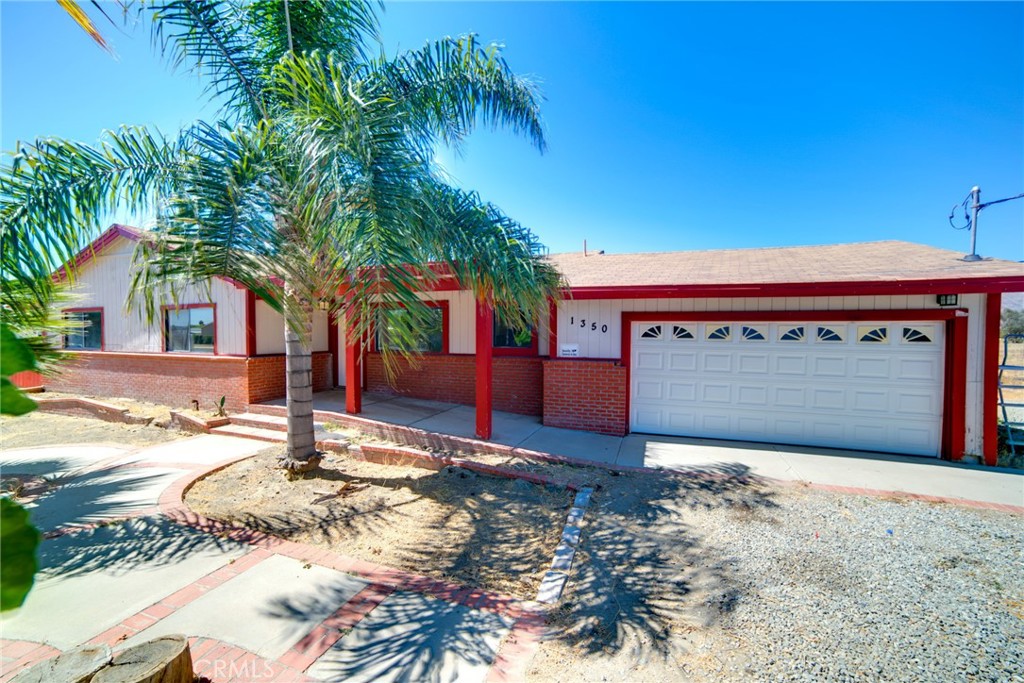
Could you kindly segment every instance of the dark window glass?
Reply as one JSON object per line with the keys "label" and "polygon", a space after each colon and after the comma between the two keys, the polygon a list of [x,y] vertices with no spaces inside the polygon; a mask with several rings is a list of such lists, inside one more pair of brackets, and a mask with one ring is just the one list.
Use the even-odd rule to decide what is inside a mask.
{"label": "dark window glass", "polygon": [[65,314],[66,319],[73,322],[76,326],[74,330],[69,331],[64,338],[64,344],[66,349],[89,350],[100,350],[102,346],[102,313],[98,311],[91,311],[87,312],[69,312]]}
{"label": "dark window glass", "polygon": [[166,351],[200,353],[214,353],[214,310],[212,306],[204,306],[194,308],[174,310],[169,308],[165,313]]}
{"label": "dark window glass", "polygon": [[494,348],[528,349],[532,347],[533,339],[533,327],[522,328],[518,328],[508,325],[495,316],[494,320],[493,335],[493,344]]}
{"label": "dark window glass", "polygon": [[404,309],[389,309],[381,311],[381,323],[378,329],[377,340],[377,349],[426,353],[443,353],[443,308],[431,307],[425,314],[421,314],[418,326],[411,313]]}

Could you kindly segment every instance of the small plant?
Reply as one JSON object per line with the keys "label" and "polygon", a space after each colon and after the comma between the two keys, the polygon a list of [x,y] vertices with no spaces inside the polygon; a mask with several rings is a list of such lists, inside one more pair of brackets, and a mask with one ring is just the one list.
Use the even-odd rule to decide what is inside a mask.
{"label": "small plant", "polygon": [[219,401],[215,406],[216,410],[215,415],[218,417],[228,417],[225,408],[226,397],[222,396]]}

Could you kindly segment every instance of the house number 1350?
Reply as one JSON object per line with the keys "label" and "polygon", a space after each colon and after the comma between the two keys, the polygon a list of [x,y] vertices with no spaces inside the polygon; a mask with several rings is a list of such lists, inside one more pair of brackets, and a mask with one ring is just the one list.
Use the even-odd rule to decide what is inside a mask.
{"label": "house number 1350", "polygon": [[[581,319],[578,324],[580,328],[587,330],[588,324],[586,319]],[[597,322],[590,322],[589,327],[590,331],[597,331],[599,328]],[[600,333],[608,333],[608,324],[600,324]],[[576,325],[575,316],[570,316],[570,325]]]}

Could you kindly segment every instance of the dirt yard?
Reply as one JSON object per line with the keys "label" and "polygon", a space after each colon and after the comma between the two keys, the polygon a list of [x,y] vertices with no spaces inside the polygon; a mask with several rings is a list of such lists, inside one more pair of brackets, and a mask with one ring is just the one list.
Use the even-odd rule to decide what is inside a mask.
{"label": "dirt yard", "polygon": [[384,466],[330,454],[317,475],[289,482],[281,471],[275,471],[276,457],[284,450],[277,446],[207,477],[193,486],[185,501],[200,514],[323,547],[372,562],[532,600],[550,562],[572,499],[570,492],[451,468],[439,472],[411,467]]}
{"label": "dirt yard", "polygon": [[98,419],[67,416],[36,411],[20,417],[0,417],[0,449],[28,448],[40,446],[80,443],[98,444],[102,443],[120,446],[127,445],[146,445],[160,443],[189,436],[180,432],[151,426],[110,423]]}

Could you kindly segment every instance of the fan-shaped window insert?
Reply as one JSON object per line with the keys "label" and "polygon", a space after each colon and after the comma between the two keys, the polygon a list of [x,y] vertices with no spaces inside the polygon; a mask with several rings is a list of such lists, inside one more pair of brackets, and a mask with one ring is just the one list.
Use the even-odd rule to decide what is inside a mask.
{"label": "fan-shaped window insert", "polygon": [[648,339],[660,339],[662,332],[662,326],[660,325],[649,326],[641,335],[641,338]]}
{"label": "fan-shaped window insert", "polygon": [[908,343],[932,343],[933,339],[929,336],[930,330],[925,328],[921,328],[903,327],[903,340]]}
{"label": "fan-shaped window insert", "polygon": [[840,332],[837,328],[822,326],[817,326],[817,340],[823,342],[842,342],[843,338]]}
{"label": "fan-shaped window insert", "polygon": [[885,327],[862,326],[858,328],[858,341],[862,343],[885,343],[888,339],[888,329]]}
{"label": "fan-shaped window insert", "polygon": [[766,335],[763,328],[759,328],[750,326],[742,326],[742,339],[749,341],[766,341]]}
{"label": "fan-shaped window insert", "polygon": [[689,340],[695,338],[692,332],[686,328],[678,325],[674,325],[672,333],[673,339],[682,340]]}
{"label": "fan-shaped window insert", "polygon": [[729,340],[731,337],[731,328],[727,325],[715,327],[711,326],[707,326],[707,340]]}
{"label": "fan-shaped window insert", "polygon": [[780,341],[795,342],[799,342],[805,340],[805,330],[804,326],[793,326],[795,327],[784,328],[780,328],[780,335],[779,337]]}

